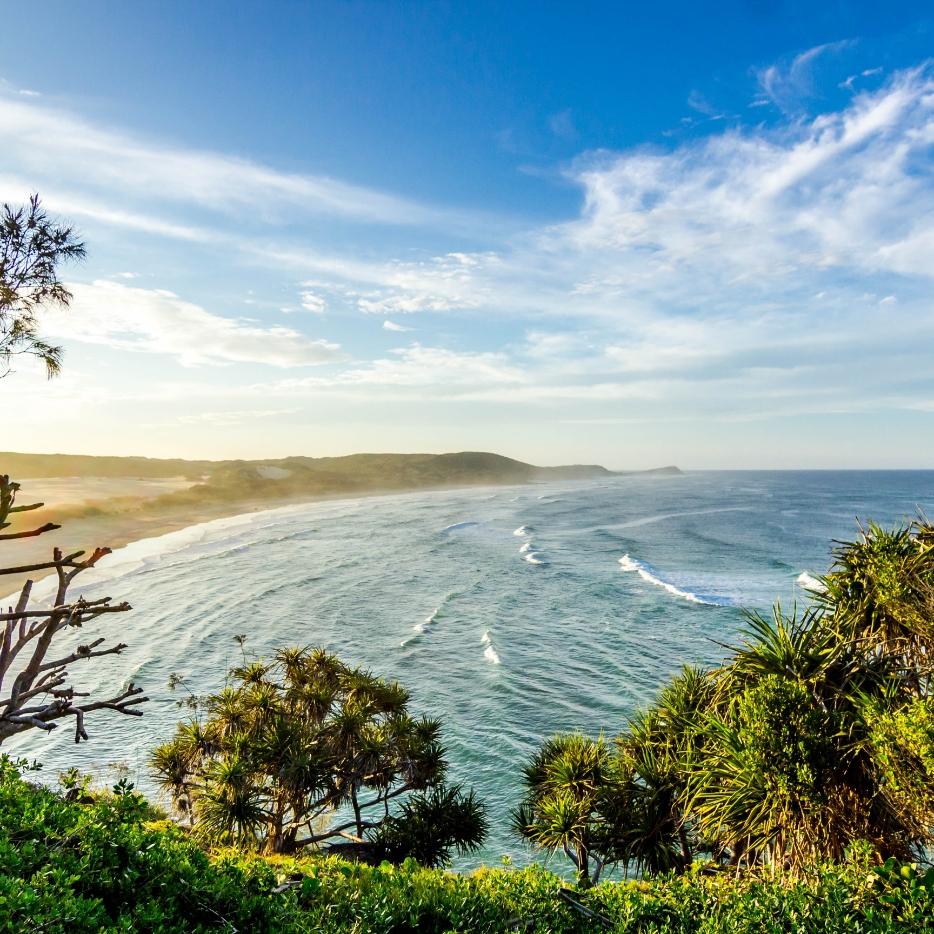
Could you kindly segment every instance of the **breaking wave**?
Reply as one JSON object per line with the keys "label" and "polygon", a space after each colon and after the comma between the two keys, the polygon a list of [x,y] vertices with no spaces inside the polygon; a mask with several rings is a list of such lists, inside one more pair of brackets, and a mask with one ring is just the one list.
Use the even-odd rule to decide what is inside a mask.
{"label": "breaking wave", "polygon": [[826,589],[824,585],[819,581],[806,572],[802,572],[795,581],[803,589],[815,593],[823,593]]}
{"label": "breaking wave", "polygon": [[480,642],[487,646],[484,652],[484,657],[494,664],[501,664],[501,660],[494,648],[491,641],[488,630],[484,632]]}
{"label": "breaking wave", "polygon": [[721,605],[715,601],[705,599],[691,592],[683,590],[658,578],[650,571],[648,566],[632,558],[628,554],[619,559],[621,570],[637,572],[641,578],[647,582],[660,587],[672,594],[691,602],[707,605]]}

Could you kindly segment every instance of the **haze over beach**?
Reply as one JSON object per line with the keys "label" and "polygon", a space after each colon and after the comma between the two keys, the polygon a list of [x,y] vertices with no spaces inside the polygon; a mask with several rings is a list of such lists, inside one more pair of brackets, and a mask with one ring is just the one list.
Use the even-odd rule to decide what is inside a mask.
{"label": "haze over beach", "polygon": [[928,4],[727,0],[698,4],[349,0],[128,4],[107,0],[0,2],[5,54],[0,65],[0,602],[0,928],[50,934],[567,931],[838,932],[914,934],[934,919],[934,204],[934,18]]}

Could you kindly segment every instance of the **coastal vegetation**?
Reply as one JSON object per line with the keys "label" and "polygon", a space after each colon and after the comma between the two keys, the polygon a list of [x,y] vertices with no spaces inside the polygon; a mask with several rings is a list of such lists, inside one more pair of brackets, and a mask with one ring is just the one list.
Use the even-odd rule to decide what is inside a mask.
{"label": "coastal vegetation", "polygon": [[699,857],[715,867],[756,869],[795,876],[826,860],[841,862],[851,846],[865,846],[875,861],[926,862],[934,842],[934,702],[930,694],[934,652],[934,528],[923,515],[911,525],[886,532],[871,523],[856,542],[837,546],[831,571],[820,582],[811,607],[786,615],[778,605],[769,616],[747,611],[740,645],[729,646],[724,664],[709,672],[688,665],[672,678],[649,707],[636,713],[613,744],[580,736],[560,736],[547,740],[525,769],[526,798],[513,818],[517,831],[541,849],[565,852],[577,868],[581,886],[596,881],[605,863],[621,863],[651,873],[688,871]]}
{"label": "coastal vegetation", "polygon": [[49,343],[39,335],[39,314],[51,308],[67,308],[73,297],[58,276],[60,263],[81,261],[87,252],[72,226],[49,217],[43,208],[38,195],[34,194],[25,206],[15,207],[5,203],[0,208],[0,364],[1,376],[7,375],[14,357],[23,354],[37,358],[44,366],[49,378],[60,374],[64,352],[61,347]]}
{"label": "coastal vegetation", "polygon": [[[446,866],[455,850],[462,855],[478,850],[487,832],[484,808],[472,793],[444,783],[447,766],[439,721],[409,714],[409,694],[398,682],[388,682],[358,668],[353,669],[322,649],[309,650],[281,649],[271,661],[257,660],[233,669],[227,687],[203,701],[204,718],[197,715],[179,725],[176,737],[153,751],[151,766],[176,810],[187,819],[195,837],[209,845],[230,845],[267,854],[290,853],[324,846],[349,858],[398,863],[411,856],[426,866]],[[331,820],[341,808],[349,812],[346,820]]]}
{"label": "coastal vegetation", "polygon": [[184,828],[169,821],[124,782],[109,791],[90,794],[79,786],[63,794],[30,782],[29,768],[0,758],[0,930],[6,934],[170,934],[189,932],[287,934],[361,932],[379,934],[524,931],[539,934],[582,934],[596,930],[690,934],[742,934],[857,931],[867,934],[906,934],[934,930],[934,874],[894,861],[874,866],[867,846],[852,846],[841,862],[807,865],[795,879],[754,870],[709,873],[701,863],[679,877],[669,874],[626,882],[605,881],[585,892],[569,892],[560,876],[536,864],[522,870],[504,866],[460,874],[420,867],[415,860],[373,866],[332,857],[263,857],[222,847],[207,853]]}

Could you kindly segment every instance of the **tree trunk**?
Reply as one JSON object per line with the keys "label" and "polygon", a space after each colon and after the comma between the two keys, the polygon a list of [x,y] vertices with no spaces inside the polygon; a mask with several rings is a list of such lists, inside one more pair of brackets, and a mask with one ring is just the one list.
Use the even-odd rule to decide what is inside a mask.
{"label": "tree trunk", "polygon": [[585,847],[581,846],[577,848],[578,887],[584,889],[589,888],[591,884],[589,866],[589,852]]}
{"label": "tree trunk", "polygon": [[363,828],[362,823],[361,811],[357,797],[356,786],[351,786],[351,801],[355,819],[358,839],[362,839]]}
{"label": "tree trunk", "polygon": [[682,871],[686,871],[690,867],[692,860],[692,856],[686,832],[683,823],[680,823],[678,827],[678,835],[681,852],[682,864]]}

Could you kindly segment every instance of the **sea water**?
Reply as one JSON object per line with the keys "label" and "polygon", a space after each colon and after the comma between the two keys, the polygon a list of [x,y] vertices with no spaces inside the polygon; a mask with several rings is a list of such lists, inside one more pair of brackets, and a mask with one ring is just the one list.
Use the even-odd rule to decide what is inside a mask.
{"label": "sea water", "polygon": [[[814,576],[827,570],[832,540],[856,537],[856,516],[890,526],[934,505],[934,472],[702,472],[670,477],[622,476],[590,481],[413,493],[307,504],[211,522],[123,548],[74,581],[72,595],[130,601],[133,613],[110,616],[60,640],[59,650],[100,636],[130,644],[122,655],[70,666],[75,685],[100,697],[132,679],[151,698],[141,719],[101,711],[87,718],[90,741],[76,746],[70,717],[49,735],[34,730],[6,742],[3,751],[41,761],[45,782],[70,765],[98,773],[106,780],[124,770],[147,794],[157,794],[145,768],[149,749],[169,738],[186,711],[175,702],[221,689],[227,667],[286,645],[325,646],[346,661],[400,681],[411,691],[413,712],[441,718],[451,778],[471,786],[488,805],[491,833],[482,855],[455,863],[462,869],[510,855],[517,864],[531,858],[527,847],[509,833],[509,811],[518,803],[522,766],[544,737],[573,729],[612,738],[682,662],[716,665],[743,622],[742,608],[768,609],[778,599],[787,611],[807,603]],[[168,686],[170,673],[185,677],[173,693]],[[52,580],[39,582],[36,594],[49,596]]]}

